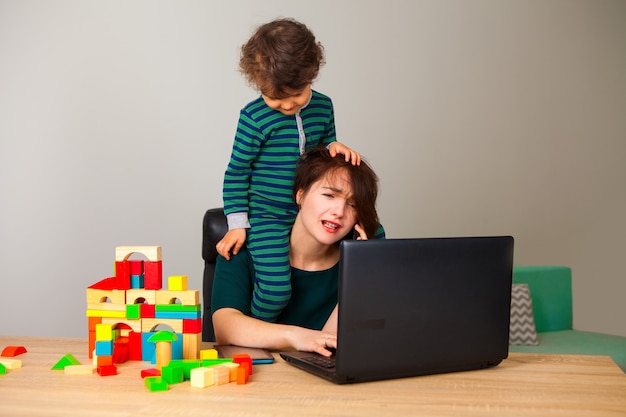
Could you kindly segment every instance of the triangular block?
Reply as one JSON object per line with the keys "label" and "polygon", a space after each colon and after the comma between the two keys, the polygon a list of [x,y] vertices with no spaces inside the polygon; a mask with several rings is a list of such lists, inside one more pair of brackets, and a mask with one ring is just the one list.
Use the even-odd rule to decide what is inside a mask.
{"label": "triangular block", "polygon": [[62,370],[66,367],[64,366],[73,365],[80,365],[81,363],[70,353],[68,353],[59,360],[51,369],[52,370]]}

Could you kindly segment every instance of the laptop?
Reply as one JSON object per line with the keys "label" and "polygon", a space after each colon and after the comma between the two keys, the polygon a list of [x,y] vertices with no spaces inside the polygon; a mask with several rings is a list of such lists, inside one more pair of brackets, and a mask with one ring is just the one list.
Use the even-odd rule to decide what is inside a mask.
{"label": "laptop", "polygon": [[390,239],[358,241],[343,241],[340,246],[338,335],[337,348],[331,359],[309,352],[281,352],[280,356],[288,363],[338,384],[370,381],[495,367],[508,356],[508,350],[514,240],[511,236]]}

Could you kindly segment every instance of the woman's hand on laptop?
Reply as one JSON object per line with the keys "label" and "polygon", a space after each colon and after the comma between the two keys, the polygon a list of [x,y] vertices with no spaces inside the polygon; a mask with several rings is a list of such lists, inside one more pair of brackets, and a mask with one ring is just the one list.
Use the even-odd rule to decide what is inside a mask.
{"label": "woman's hand on laptop", "polygon": [[295,332],[292,344],[298,351],[304,351],[315,352],[326,357],[330,357],[337,346],[337,335],[329,332],[312,330],[300,327],[294,327]]}

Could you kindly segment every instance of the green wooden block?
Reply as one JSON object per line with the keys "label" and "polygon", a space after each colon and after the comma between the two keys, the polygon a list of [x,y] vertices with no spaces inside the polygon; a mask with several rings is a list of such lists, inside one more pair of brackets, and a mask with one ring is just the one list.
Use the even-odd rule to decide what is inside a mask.
{"label": "green wooden block", "polygon": [[52,370],[63,370],[66,366],[71,365],[80,365],[81,363],[70,353],[68,353],[59,360],[51,369]]}
{"label": "green wooden block", "polygon": [[144,383],[147,388],[152,392],[161,391],[167,391],[168,389],[168,384],[164,381],[163,381],[162,377],[155,376],[153,377],[145,377],[144,379]]}
{"label": "green wooden block", "polygon": [[3,375],[7,373],[6,367],[1,363],[0,364],[0,375]]}
{"label": "green wooden block", "polygon": [[182,365],[174,365],[170,364],[170,365],[162,367],[161,372],[161,377],[169,384],[173,384],[182,383],[184,380],[184,369]]}
{"label": "green wooden block", "polygon": [[126,307],[126,318],[129,319],[140,319],[141,317],[141,304],[127,304]]}
{"label": "green wooden block", "polygon": [[201,305],[192,305],[170,304],[157,304],[155,307],[155,311],[160,312],[197,312],[201,310]]}

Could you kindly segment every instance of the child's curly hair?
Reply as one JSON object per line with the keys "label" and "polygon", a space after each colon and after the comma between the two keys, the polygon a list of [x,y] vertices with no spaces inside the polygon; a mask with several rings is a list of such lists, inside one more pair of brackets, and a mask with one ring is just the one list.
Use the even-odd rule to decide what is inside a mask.
{"label": "child's curly hair", "polygon": [[293,19],[284,18],[275,20],[260,26],[249,40],[241,47],[240,70],[251,85],[258,87],[262,94],[275,99],[285,98],[301,91],[317,77],[320,67],[325,63],[323,46],[316,39],[313,33],[303,24]]}

